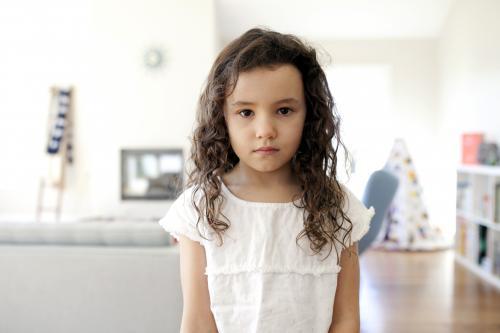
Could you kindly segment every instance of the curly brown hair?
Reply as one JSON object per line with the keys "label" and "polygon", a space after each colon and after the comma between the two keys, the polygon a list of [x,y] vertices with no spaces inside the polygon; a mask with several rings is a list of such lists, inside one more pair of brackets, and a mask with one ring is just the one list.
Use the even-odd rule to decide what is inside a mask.
{"label": "curly brown hair", "polygon": [[[346,196],[337,179],[337,153],[340,146],[348,157],[348,152],[340,137],[340,120],[324,73],[318,61],[316,50],[293,35],[279,33],[265,28],[252,28],[226,46],[217,57],[210,71],[203,91],[199,99],[195,128],[191,139],[192,143],[190,160],[193,164],[193,170],[189,172],[186,187],[193,187],[192,200],[198,215],[197,229],[202,215],[222,244],[222,235],[231,223],[221,212],[221,206],[225,198],[220,195],[222,185],[219,176],[232,169],[240,160],[231,147],[223,111],[223,107],[226,97],[232,93],[240,73],[260,67],[269,68],[285,64],[291,64],[299,70],[302,76],[306,106],[306,115],[301,142],[297,151],[291,162],[292,170],[296,176],[301,188],[299,208],[304,208],[304,229],[297,235],[296,242],[302,237],[307,236],[310,241],[310,247],[316,255],[329,243],[328,258],[335,242],[339,242],[343,248],[347,248],[344,242],[352,230],[352,222],[342,208]],[[341,229],[346,232],[342,241],[337,238],[337,232]],[[198,191],[203,191],[199,203],[195,199]],[[346,229],[339,221],[345,220],[351,225]],[[339,262],[339,254],[336,247],[337,263]]]}

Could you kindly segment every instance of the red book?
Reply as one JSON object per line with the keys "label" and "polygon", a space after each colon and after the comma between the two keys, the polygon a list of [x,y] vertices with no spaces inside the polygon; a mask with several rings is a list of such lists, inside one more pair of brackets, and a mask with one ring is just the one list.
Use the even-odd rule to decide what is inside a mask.
{"label": "red book", "polygon": [[478,153],[480,144],[483,142],[484,134],[482,133],[463,133],[462,136],[462,164],[478,164]]}

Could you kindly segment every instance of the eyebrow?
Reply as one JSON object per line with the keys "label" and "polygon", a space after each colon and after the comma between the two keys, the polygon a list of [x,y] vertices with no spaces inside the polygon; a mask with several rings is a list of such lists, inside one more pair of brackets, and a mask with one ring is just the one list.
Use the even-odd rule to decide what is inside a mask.
{"label": "eyebrow", "polygon": [[[287,103],[294,103],[298,104],[299,102],[297,99],[293,98],[284,98],[286,99],[282,99],[275,102],[274,104]],[[254,103],[245,101],[237,101],[231,104],[233,106],[239,106],[254,105]]]}

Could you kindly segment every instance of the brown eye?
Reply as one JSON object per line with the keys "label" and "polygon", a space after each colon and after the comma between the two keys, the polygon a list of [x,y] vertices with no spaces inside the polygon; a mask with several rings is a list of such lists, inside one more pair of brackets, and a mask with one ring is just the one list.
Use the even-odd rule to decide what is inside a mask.
{"label": "brown eye", "polygon": [[251,113],[253,111],[246,109],[239,112],[239,114],[243,116],[245,118],[249,117],[251,115],[247,113]]}
{"label": "brown eye", "polygon": [[286,111],[286,113],[284,114],[282,112],[282,115],[289,115],[292,111],[290,108],[285,107],[283,108],[278,109],[278,112],[282,111]]}

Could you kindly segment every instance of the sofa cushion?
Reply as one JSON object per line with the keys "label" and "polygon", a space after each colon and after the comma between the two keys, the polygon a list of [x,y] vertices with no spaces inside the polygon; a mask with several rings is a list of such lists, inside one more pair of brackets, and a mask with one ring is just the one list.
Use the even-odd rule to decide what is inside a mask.
{"label": "sofa cushion", "polygon": [[66,245],[133,246],[167,246],[170,244],[168,234],[164,232],[163,228],[156,223],[140,222],[113,222],[109,223],[101,222],[41,223],[32,222],[28,223],[2,222],[0,225],[0,244],[33,244],[39,245],[43,244]]}

